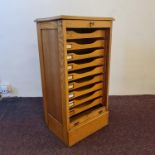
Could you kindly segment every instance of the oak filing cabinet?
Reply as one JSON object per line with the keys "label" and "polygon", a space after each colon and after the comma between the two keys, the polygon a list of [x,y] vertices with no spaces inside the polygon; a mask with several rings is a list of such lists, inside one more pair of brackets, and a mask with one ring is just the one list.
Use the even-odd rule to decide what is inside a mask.
{"label": "oak filing cabinet", "polygon": [[67,145],[71,146],[98,130],[107,125],[108,125],[109,116],[108,105],[108,90],[110,54],[112,27],[113,18],[89,17],[65,16],[59,16],[48,18],[36,19],[37,26],[39,50],[43,93],[44,99],[44,106],[45,120],[50,130],[62,140]]}

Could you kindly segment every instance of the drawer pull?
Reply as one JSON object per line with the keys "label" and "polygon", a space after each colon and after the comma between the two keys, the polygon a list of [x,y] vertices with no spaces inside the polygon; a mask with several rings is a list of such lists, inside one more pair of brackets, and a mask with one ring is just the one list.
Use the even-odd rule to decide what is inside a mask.
{"label": "drawer pull", "polygon": [[69,87],[69,89],[73,89],[74,88],[74,84],[70,84]]}
{"label": "drawer pull", "polygon": [[73,95],[75,94],[71,93],[69,94],[69,98],[71,98],[75,96]]}
{"label": "drawer pull", "polygon": [[72,47],[72,45],[71,44],[67,44],[66,47],[67,49],[71,49]]}

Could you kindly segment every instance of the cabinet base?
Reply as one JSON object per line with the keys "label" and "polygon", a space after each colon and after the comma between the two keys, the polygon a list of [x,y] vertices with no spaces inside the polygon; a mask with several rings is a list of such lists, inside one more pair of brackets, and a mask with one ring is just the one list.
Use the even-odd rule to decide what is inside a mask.
{"label": "cabinet base", "polygon": [[57,122],[56,122],[52,116],[49,116],[48,123],[49,129],[66,144],[66,145],[71,146],[75,144],[85,138],[107,125],[108,125],[109,119],[109,112],[107,111],[97,117],[94,118],[88,121],[87,122],[77,126],[68,131],[67,133],[63,131],[63,127]]}

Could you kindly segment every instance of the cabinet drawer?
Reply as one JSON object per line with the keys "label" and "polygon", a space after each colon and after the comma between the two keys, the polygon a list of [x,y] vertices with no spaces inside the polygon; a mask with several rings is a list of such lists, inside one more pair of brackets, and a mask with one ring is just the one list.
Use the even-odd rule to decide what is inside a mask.
{"label": "cabinet drawer", "polygon": [[91,52],[87,53],[78,51],[77,53],[68,53],[67,55],[67,59],[68,61],[79,60],[89,58],[103,56],[104,54],[104,49],[96,49],[98,50],[94,50]]}
{"label": "cabinet drawer", "polygon": [[103,75],[101,74],[99,75],[89,77],[83,78],[74,82],[69,83],[69,87],[68,85],[69,89],[70,90],[76,89],[90,84],[92,84],[98,82],[103,81]]}
{"label": "cabinet drawer", "polygon": [[107,111],[103,112],[102,114],[98,115],[95,116],[88,119],[82,123],[78,123],[77,121],[77,126],[75,122],[75,126],[72,127],[72,129],[70,129],[68,133],[69,137],[69,141],[70,145],[72,145],[95,132],[96,131],[107,125],[108,125],[109,112]]}
{"label": "cabinet drawer", "polygon": [[73,50],[87,49],[92,48],[103,48],[104,46],[105,41],[103,40],[97,40],[92,43],[84,44],[82,44],[74,42],[67,42],[67,43],[66,47],[68,51]]}
{"label": "cabinet drawer", "polygon": [[92,92],[103,88],[103,83],[101,82],[102,83],[98,83],[87,86],[84,88],[84,87],[77,90],[73,90],[75,91],[69,93],[69,99],[75,98],[86,94]]}
{"label": "cabinet drawer", "polygon": [[80,97],[73,99],[75,100],[69,101],[69,107],[73,107],[81,104],[85,102],[89,101],[98,97],[102,96],[103,94],[102,90],[98,90],[93,92],[92,92],[85,95],[81,97]]}
{"label": "cabinet drawer", "polygon": [[103,37],[101,38],[105,37],[105,31],[103,30],[95,30],[91,32],[87,32],[87,31],[84,33],[77,30],[68,30],[67,33],[67,39],[76,39],[91,38],[98,38]]}
{"label": "cabinet drawer", "polygon": [[78,106],[71,109],[70,110],[70,116],[76,115],[77,114],[85,110],[90,109],[90,108],[100,104],[102,104],[102,98],[97,98],[90,101],[86,102],[85,102],[82,104]]}
{"label": "cabinet drawer", "polygon": [[95,117],[98,116],[99,116],[105,113],[106,112],[106,108],[104,107],[101,107],[97,108],[95,110],[95,108],[88,110],[87,111],[77,115],[78,116],[75,116],[71,117],[70,128],[75,127],[79,125],[80,125],[88,120],[90,120]]}
{"label": "cabinet drawer", "polygon": [[103,73],[104,69],[103,70],[103,66],[99,66],[101,67],[96,67],[89,69],[85,69],[77,71],[73,73],[69,73],[68,78],[69,82],[70,81],[82,78],[89,76],[98,74]]}
{"label": "cabinet drawer", "polygon": [[89,67],[98,66],[104,64],[104,59],[102,58],[96,58],[94,59],[86,59],[82,61],[80,60],[81,61],[76,61],[72,63],[69,63],[68,66],[68,71],[70,71],[80,69]]}

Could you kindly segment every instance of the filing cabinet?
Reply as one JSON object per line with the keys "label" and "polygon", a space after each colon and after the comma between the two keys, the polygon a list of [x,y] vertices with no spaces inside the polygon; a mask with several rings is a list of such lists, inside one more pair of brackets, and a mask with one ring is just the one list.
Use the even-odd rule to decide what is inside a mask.
{"label": "filing cabinet", "polygon": [[56,17],[36,19],[38,38],[41,73],[43,95],[44,99],[44,107],[45,121],[49,129],[67,145],[71,146],[107,125],[109,120],[108,99],[109,70],[112,28],[113,18],[91,17],[63,16]]}

